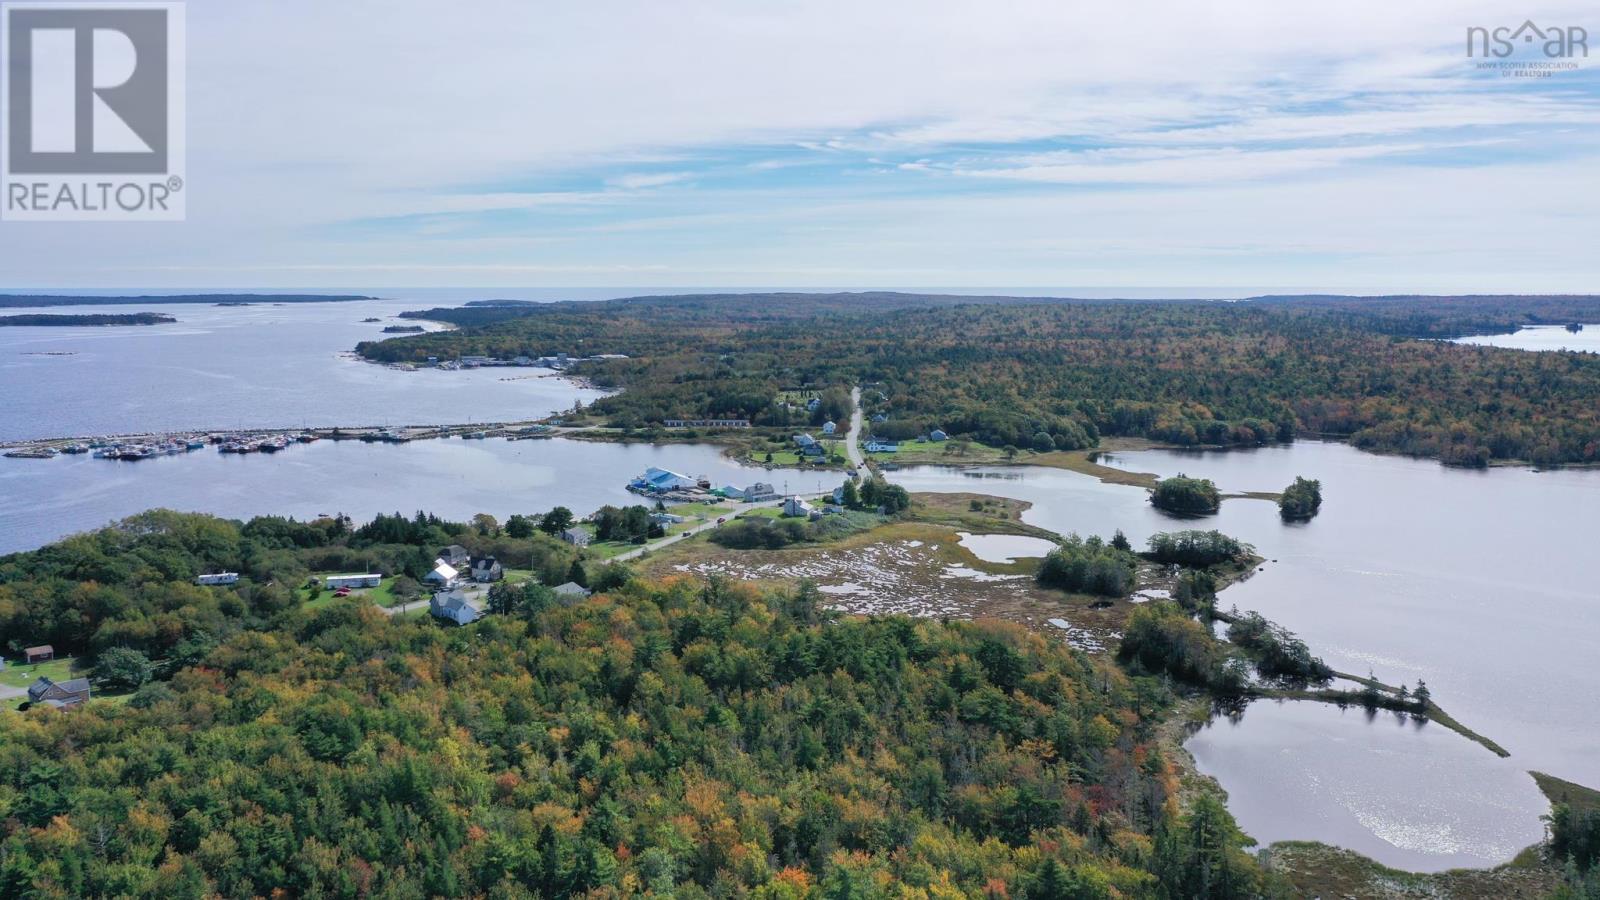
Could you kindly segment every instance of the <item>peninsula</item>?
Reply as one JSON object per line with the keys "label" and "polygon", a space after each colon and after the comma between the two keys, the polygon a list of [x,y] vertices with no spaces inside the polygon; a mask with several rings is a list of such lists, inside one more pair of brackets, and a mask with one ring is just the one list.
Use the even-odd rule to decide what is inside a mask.
{"label": "peninsula", "polygon": [[169,315],[147,312],[127,314],[95,314],[73,315],[45,314],[25,314],[0,316],[0,326],[141,326],[177,323],[177,319]]}

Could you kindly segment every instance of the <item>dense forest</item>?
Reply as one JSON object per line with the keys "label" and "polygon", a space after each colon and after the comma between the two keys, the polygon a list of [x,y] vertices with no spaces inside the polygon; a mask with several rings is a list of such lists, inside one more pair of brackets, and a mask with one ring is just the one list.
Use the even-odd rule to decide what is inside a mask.
{"label": "dense forest", "polygon": [[464,329],[359,345],[360,353],[377,361],[424,361],[427,357],[624,354],[630,358],[582,362],[576,370],[601,386],[627,389],[592,407],[614,425],[637,428],[671,418],[734,417],[783,428],[810,421],[809,414],[776,401],[781,390],[863,384],[869,410],[887,416],[891,437],[937,428],[999,446],[1073,449],[1095,445],[1102,435],[1145,437],[1181,445],[1259,443],[1307,433],[1344,437],[1362,448],[1434,457],[1461,466],[1516,458],[1545,464],[1600,461],[1600,356],[1572,353],[1534,353],[1425,340],[1540,323],[1600,320],[1600,297],[1264,298],[1248,301],[1115,301],[942,297],[890,294],[775,294],[638,298],[607,302],[477,306],[415,313],[461,325]]}
{"label": "dense forest", "polygon": [[[1207,898],[1286,896],[1243,850],[1248,843],[1215,797],[1179,807],[1176,774],[1154,737],[1173,697],[1163,678],[1133,675],[1008,623],[836,617],[812,587],[768,594],[724,581],[614,579],[586,601],[565,604],[544,588],[499,591],[495,614],[466,629],[389,616],[353,598],[312,609],[272,600],[278,577],[331,553],[394,553],[449,537],[498,541],[493,528],[394,516],[358,528],[275,519],[242,523],[156,512],[107,531],[0,560],[10,635],[22,607],[54,608],[62,640],[112,656],[108,628],[173,647],[160,677],[121,702],[99,699],[75,710],[8,713],[0,735],[0,897],[535,896],[783,897]],[[194,588],[192,574],[235,563],[253,575],[236,587]]]}
{"label": "dense forest", "polygon": [[0,315],[0,326],[60,327],[75,326],[137,326],[176,323],[177,319],[168,315],[148,312],[128,314],[86,314],[82,315],[34,314]]}

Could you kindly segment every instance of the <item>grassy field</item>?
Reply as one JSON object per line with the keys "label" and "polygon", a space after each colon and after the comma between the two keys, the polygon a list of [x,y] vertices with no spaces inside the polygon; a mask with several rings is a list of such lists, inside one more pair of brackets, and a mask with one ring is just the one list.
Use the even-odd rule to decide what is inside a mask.
{"label": "grassy field", "polygon": [[899,451],[891,453],[866,453],[863,441],[864,457],[879,463],[918,464],[988,464],[1004,462],[1028,462],[1036,454],[1026,451],[1019,451],[1013,459],[1008,459],[1003,449],[988,446],[975,441],[949,440],[941,442],[913,440],[898,442]]}
{"label": "grassy field", "polygon": [[[384,577],[377,588],[360,588],[352,589],[350,596],[357,599],[365,599],[379,606],[387,608],[402,601],[392,593],[396,579],[392,577]],[[319,609],[329,605],[335,601],[334,592],[325,588],[313,598],[313,589],[303,585],[297,590],[305,607],[309,609]],[[319,579],[325,575],[334,573],[318,574]]]}
{"label": "grassy field", "polygon": [[[68,657],[30,665],[8,660],[5,670],[0,670],[0,686],[12,689],[25,689],[30,686],[40,677],[46,677],[58,682],[74,678],[91,676],[93,668],[74,669],[75,659]],[[26,694],[0,699],[0,708],[14,710],[27,700]]]}

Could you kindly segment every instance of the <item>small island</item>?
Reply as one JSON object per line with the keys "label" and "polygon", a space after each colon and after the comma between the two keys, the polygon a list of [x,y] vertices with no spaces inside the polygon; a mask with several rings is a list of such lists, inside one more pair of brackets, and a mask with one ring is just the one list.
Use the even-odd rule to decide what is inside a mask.
{"label": "small island", "polygon": [[382,321],[379,317],[367,317],[362,320],[363,323],[378,323]]}
{"label": "small island", "polygon": [[1286,521],[1306,521],[1315,516],[1319,510],[1322,499],[1320,488],[1320,481],[1297,476],[1293,484],[1284,490],[1279,501],[1280,516]]}
{"label": "small island", "polygon": [[1150,493],[1150,502],[1157,508],[1170,513],[1188,516],[1194,516],[1215,514],[1220,508],[1221,496],[1213,482],[1208,479],[1190,478],[1180,474],[1170,478],[1162,479]]}
{"label": "small island", "polygon": [[28,314],[0,316],[0,326],[141,326],[177,323],[177,319],[171,316],[157,313],[142,312],[130,314],[86,314],[80,315]]}
{"label": "small island", "polygon": [[426,330],[423,326],[413,325],[390,325],[381,330],[384,333],[399,334],[409,334],[422,333]]}

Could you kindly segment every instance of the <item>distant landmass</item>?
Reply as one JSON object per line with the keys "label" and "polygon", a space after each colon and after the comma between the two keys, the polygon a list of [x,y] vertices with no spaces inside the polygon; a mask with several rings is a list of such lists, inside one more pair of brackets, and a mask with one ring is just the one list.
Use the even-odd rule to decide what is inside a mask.
{"label": "distant landmass", "polygon": [[381,330],[385,333],[402,334],[413,333],[422,333],[426,329],[422,326],[390,325]]}
{"label": "distant landmass", "polygon": [[377,299],[369,296],[357,295],[276,294],[201,294],[100,296],[78,295],[44,295],[0,294],[0,308],[72,306],[77,305],[187,304],[214,304],[239,305],[264,302],[285,303],[346,302]]}
{"label": "distant landmass", "polygon": [[34,314],[0,316],[0,326],[137,326],[176,323],[178,319],[164,314],[143,312],[130,314],[100,314],[78,315]]}

